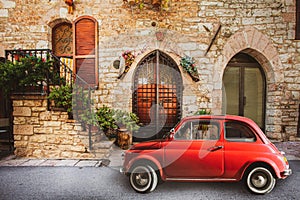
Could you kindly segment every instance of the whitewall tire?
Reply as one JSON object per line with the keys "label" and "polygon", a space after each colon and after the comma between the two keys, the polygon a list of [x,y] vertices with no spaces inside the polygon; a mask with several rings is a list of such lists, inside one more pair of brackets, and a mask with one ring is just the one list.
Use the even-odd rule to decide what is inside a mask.
{"label": "whitewall tire", "polygon": [[141,193],[145,193],[152,192],[156,187],[158,183],[158,178],[156,173],[154,169],[149,165],[143,166],[145,165],[139,165],[134,167],[133,168],[129,177],[129,181],[131,186],[136,192]]}
{"label": "whitewall tire", "polygon": [[273,176],[269,169],[268,169],[264,167],[256,167],[252,169],[251,169],[249,173],[248,173],[245,182],[246,180],[246,185],[250,192],[257,194],[266,194],[272,191],[275,186],[276,182],[276,180]]}

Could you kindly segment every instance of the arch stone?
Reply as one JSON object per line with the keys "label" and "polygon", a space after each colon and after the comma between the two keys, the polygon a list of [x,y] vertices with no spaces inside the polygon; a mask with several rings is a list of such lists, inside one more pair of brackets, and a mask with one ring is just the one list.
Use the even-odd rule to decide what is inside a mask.
{"label": "arch stone", "polygon": [[221,70],[223,73],[227,65],[233,56],[240,52],[243,52],[248,54],[255,58],[260,64],[266,73],[268,83],[282,82],[283,78],[283,74],[279,72],[282,68],[282,64],[277,50],[270,39],[265,35],[252,26],[248,26],[231,36],[224,46],[222,55],[224,55],[220,64]]}

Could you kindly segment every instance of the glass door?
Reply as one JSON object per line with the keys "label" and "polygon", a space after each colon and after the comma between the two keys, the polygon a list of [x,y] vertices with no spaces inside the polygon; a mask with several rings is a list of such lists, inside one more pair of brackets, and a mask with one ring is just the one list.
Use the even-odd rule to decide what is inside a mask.
{"label": "glass door", "polygon": [[233,57],[229,63],[225,71],[223,78],[224,87],[223,102],[223,112],[227,114],[237,115],[242,116],[248,117],[254,121],[264,130],[265,108],[265,77],[262,69],[258,62],[247,54],[240,53]]}

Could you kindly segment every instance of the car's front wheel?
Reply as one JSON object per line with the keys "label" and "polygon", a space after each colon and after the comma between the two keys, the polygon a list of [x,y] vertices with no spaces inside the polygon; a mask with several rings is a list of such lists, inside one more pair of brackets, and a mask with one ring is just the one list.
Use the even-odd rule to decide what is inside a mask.
{"label": "car's front wheel", "polygon": [[276,180],[273,176],[269,169],[268,169],[264,167],[256,167],[252,169],[251,169],[247,175],[246,180],[245,178],[247,188],[252,192],[256,194],[265,194],[271,192],[275,186],[276,182]]}
{"label": "car's front wheel", "polygon": [[145,193],[152,192],[156,187],[158,183],[158,177],[154,169],[149,165],[138,165],[134,167],[133,168],[130,174],[129,179],[131,187],[137,192],[140,193]]}

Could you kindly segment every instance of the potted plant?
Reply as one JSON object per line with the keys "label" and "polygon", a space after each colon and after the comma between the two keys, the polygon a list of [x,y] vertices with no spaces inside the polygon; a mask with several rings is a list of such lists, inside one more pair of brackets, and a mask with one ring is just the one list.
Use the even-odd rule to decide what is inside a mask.
{"label": "potted plant", "polygon": [[96,113],[97,117],[97,120],[100,127],[108,138],[112,139],[117,137],[117,130],[118,126],[116,125],[115,120],[113,116],[113,111],[112,109],[108,107],[103,105],[101,108],[97,109]]}
{"label": "potted plant", "polygon": [[17,91],[23,93],[27,91],[29,92],[36,91],[43,93],[43,84],[50,84],[54,82],[56,77],[51,75],[53,75],[53,60],[49,59],[40,58],[31,56],[26,56],[20,58],[14,62],[8,61],[4,63],[0,63],[0,87],[3,88],[4,95],[9,95],[9,94]]}
{"label": "potted plant", "polygon": [[115,110],[114,112],[114,116],[115,122],[120,129],[126,129],[132,132],[137,130],[141,127],[138,126],[139,119],[136,114],[133,113],[120,110]]}
{"label": "potted plant", "polygon": [[127,149],[132,142],[132,132],[138,130],[140,127],[138,125],[139,120],[136,114],[133,113],[120,110],[115,110],[114,112],[114,116],[116,123],[118,126],[119,127],[118,132],[118,137],[117,144],[123,149]]}
{"label": "potted plant", "polygon": [[71,86],[67,84],[65,85],[57,86],[53,87],[48,97],[49,101],[53,101],[55,109],[56,108],[61,108],[66,111],[71,115],[72,111],[72,94],[73,90]]}
{"label": "potted plant", "polygon": [[99,130],[99,125],[98,120],[99,122],[99,116],[95,113],[93,109],[86,109],[86,111],[85,109],[81,115],[80,113],[80,118],[81,122],[83,122],[84,127],[88,127],[91,131],[92,132],[98,132]]}

